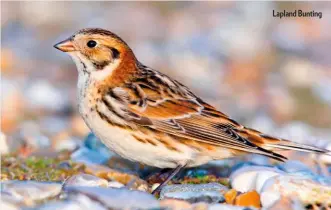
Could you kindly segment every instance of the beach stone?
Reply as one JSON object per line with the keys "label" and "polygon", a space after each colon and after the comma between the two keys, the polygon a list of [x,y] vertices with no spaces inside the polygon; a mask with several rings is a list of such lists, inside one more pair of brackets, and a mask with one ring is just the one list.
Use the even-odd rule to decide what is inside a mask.
{"label": "beach stone", "polygon": [[109,158],[106,154],[106,156],[101,153],[92,150],[84,146],[80,148],[71,155],[71,159],[76,162],[80,162],[85,164],[89,163],[100,164],[105,163],[108,159]]}
{"label": "beach stone", "polygon": [[83,194],[93,199],[97,199],[101,203],[108,208],[123,209],[144,209],[159,208],[159,203],[154,196],[148,193],[140,191],[133,191],[126,189],[122,188],[118,189],[114,188],[87,187],[75,186],[69,186],[64,189],[70,194]]}
{"label": "beach stone", "polygon": [[286,176],[277,176],[272,178],[267,181],[263,187],[261,194],[261,200],[262,206],[267,208],[271,206],[283,196],[291,198],[298,199],[304,203],[320,203],[330,205],[331,203],[330,194],[331,196],[331,186],[326,186],[305,177],[299,176],[288,175]]}
{"label": "beach stone", "polygon": [[107,208],[105,207],[100,203],[96,201],[89,198],[89,197],[84,195],[78,194],[79,195],[71,196],[65,200],[55,201],[51,201],[40,206],[35,207],[34,209],[39,210],[60,210],[58,209],[65,210],[79,210],[84,209],[103,210],[107,210]]}
{"label": "beach stone", "polygon": [[0,131],[0,154],[3,155],[8,154],[10,151],[8,143],[8,141],[5,134],[4,133]]}
{"label": "beach stone", "polygon": [[206,184],[193,184],[173,185],[169,185],[162,188],[160,195],[160,199],[167,199],[165,198],[184,200],[190,202],[190,203],[203,202],[213,203],[222,202],[225,200],[223,195],[228,189],[227,187],[217,183],[210,183]]}
{"label": "beach stone", "polygon": [[47,110],[55,112],[58,112],[65,111],[66,108],[69,107],[69,96],[67,92],[63,91],[60,90],[62,89],[57,88],[48,81],[46,80],[37,80],[32,83],[28,86],[27,87],[24,92],[27,104],[31,110],[35,110],[37,113],[37,110]]}
{"label": "beach stone", "polygon": [[24,95],[22,92],[22,88],[19,82],[16,81],[5,76],[2,76],[1,81],[0,88],[1,86],[1,93],[2,95],[0,100],[1,102],[1,115],[2,113],[1,120],[1,131],[7,134],[13,132],[17,129],[19,125],[20,119],[24,114],[24,110],[25,104],[24,99]]}
{"label": "beach stone", "polygon": [[45,149],[50,147],[51,143],[49,138],[42,133],[40,127],[37,123],[36,121],[29,120],[21,123],[20,126],[17,139],[18,138],[22,139],[27,146],[32,148],[35,149],[41,149],[41,148]]}
{"label": "beach stone", "polygon": [[72,136],[67,131],[63,131],[58,133],[51,138],[52,146],[53,149],[58,152],[66,150],[69,151],[73,151],[81,146],[81,142],[82,143],[80,139]]}
{"label": "beach stone", "polygon": [[[148,191],[148,183],[144,180],[135,175],[121,172],[108,167],[103,165],[87,163],[86,166],[85,173],[91,174],[107,180],[113,182],[111,181],[116,181],[130,189],[144,191]],[[118,186],[118,184],[115,185]]]}
{"label": "beach stone", "polygon": [[111,171],[106,174],[106,178],[107,180],[116,181],[123,184],[124,185],[128,188],[131,189],[143,191],[148,191],[148,185],[146,181],[139,178],[138,176],[130,174],[124,173],[114,170],[112,171]]}
{"label": "beach stone", "polygon": [[200,202],[192,204],[192,208],[190,209],[197,210],[208,210],[209,205],[210,206],[208,203],[203,202]]}
{"label": "beach stone", "polygon": [[307,177],[305,178],[310,179],[319,183],[327,185],[331,185],[331,179],[327,177],[321,176],[315,173],[306,165],[298,161],[288,161],[279,165],[278,164],[278,168],[287,172],[289,176],[290,175],[294,175],[302,177]]}
{"label": "beach stone", "polygon": [[105,178],[107,173],[113,171],[114,171],[114,170],[106,166],[98,164],[90,163],[85,163],[86,168],[85,169],[85,173],[91,174],[102,178]]}
{"label": "beach stone", "polygon": [[267,166],[270,165],[271,161],[270,163],[270,158],[260,155],[252,154],[253,155],[249,155],[248,160],[255,165],[263,166]]}
{"label": "beach stone", "polygon": [[108,182],[108,187],[119,188],[125,187],[125,185],[119,182],[115,181],[112,181]]}
{"label": "beach stone", "polygon": [[238,169],[231,174],[230,177],[230,181],[232,188],[240,192],[247,192],[253,190],[257,190],[255,191],[260,192],[266,180],[270,178],[281,174],[285,174],[286,173],[276,168],[259,166],[242,166],[244,167]]}
{"label": "beach stone", "polygon": [[100,139],[96,137],[93,133],[89,133],[84,140],[84,146],[90,150],[98,153],[107,159],[108,159],[114,155],[116,154],[114,153],[100,141]]}
{"label": "beach stone", "polygon": [[189,202],[181,200],[173,199],[164,199],[160,201],[160,205],[161,209],[162,207],[173,210],[174,210],[191,209],[192,207],[192,206]]}
{"label": "beach stone", "polygon": [[75,175],[66,180],[65,185],[66,186],[89,186],[108,187],[108,181],[104,179],[88,174],[79,174]]}
{"label": "beach stone", "polygon": [[25,201],[21,198],[18,198],[6,193],[1,192],[0,198],[1,208],[1,209],[16,210],[20,209],[20,206],[25,205],[24,202]]}
{"label": "beach stone", "polygon": [[62,133],[63,132],[69,132],[71,131],[67,128],[69,127],[68,117],[55,115],[45,115],[47,116],[40,117],[36,122],[39,127],[41,133],[42,133],[47,136],[52,137]]}
{"label": "beach stone", "polygon": [[278,202],[281,198],[281,194],[278,192],[262,192],[261,195],[261,205],[266,208],[268,208],[272,206]]}
{"label": "beach stone", "polygon": [[151,190],[152,191],[154,191],[160,184],[161,183],[156,183],[152,185]]}
{"label": "beach stone", "polygon": [[251,207],[247,207],[237,206],[226,204],[210,204],[209,206],[208,204],[207,210],[255,210],[255,208]]}
{"label": "beach stone", "polygon": [[16,199],[20,199],[24,200],[24,203],[33,203],[36,201],[38,201],[54,197],[60,194],[62,187],[62,185],[58,183],[47,182],[25,181],[18,181],[14,180],[16,181],[7,181],[1,182],[1,192],[12,196]]}
{"label": "beach stone", "polygon": [[241,194],[236,197],[235,202],[234,204],[239,206],[252,207],[260,208],[261,206],[260,198],[259,194],[255,191],[251,191],[246,193]]}
{"label": "beach stone", "polygon": [[[293,210],[291,209],[300,210],[304,210],[304,206],[300,201],[296,199],[292,199],[288,197],[282,196],[279,199],[274,202],[268,210]],[[316,209],[318,209],[317,207]]]}
{"label": "beach stone", "polygon": [[14,204],[7,202],[2,199],[0,199],[1,203],[1,208],[7,210],[19,210],[20,208],[19,206],[15,206]]}
{"label": "beach stone", "polygon": [[279,169],[284,171],[288,173],[295,174],[310,174],[312,175],[313,173],[309,167],[299,161],[291,160],[289,160],[285,162],[278,165],[277,166]]}
{"label": "beach stone", "polygon": [[237,195],[238,194],[236,190],[232,189],[228,191],[224,194],[225,200],[225,202],[228,204],[233,204]]}

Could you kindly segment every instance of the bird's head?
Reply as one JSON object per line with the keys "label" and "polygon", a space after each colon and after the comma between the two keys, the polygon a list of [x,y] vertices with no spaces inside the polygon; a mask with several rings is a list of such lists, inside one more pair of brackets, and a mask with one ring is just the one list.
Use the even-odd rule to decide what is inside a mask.
{"label": "bird's head", "polygon": [[60,50],[69,54],[73,59],[79,71],[82,71],[90,73],[97,72],[106,71],[110,73],[118,67],[123,61],[130,62],[135,62],[135,57],[132,51],[126,43],[119,37],[113,33],[109,31],[103,29],[95,28],[89,29],[83,29],[77,32],[73,35],[67,39],[56,44],[54,47]]}

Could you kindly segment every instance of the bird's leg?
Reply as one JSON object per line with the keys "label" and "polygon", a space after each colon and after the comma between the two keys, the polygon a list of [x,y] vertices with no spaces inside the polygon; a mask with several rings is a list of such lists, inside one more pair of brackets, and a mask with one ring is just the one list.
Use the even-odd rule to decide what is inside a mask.
{"label": "bird's leg", "polygon": [[162,187],[166,185],[176,174],[178,174],[181,169],[185,167],[185,165],[178,165],[177,167],[173,169],[173,170],[167,178],[154,190],[153,191],[152,193],[153,195],[162,189]]}

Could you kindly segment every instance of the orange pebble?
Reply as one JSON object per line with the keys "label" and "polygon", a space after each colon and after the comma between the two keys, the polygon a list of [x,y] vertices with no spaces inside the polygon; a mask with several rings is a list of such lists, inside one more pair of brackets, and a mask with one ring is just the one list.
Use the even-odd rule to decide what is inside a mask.
{"label": "orange pebble", "polygon": [[233,204],[237,195],[237,191],[233,189],[232,189],[228,191],[224,194],[224,197],[227,204]]}
{"label": "orange pebble", "polygon": [[259,208],[261,207],[260,198],[259,194],[255,191],[251,191],[246,193],[245,193],[238,196],[237,197],[235,200],[235,205],[241,206],[245,206],[247,207],[249,206]]}

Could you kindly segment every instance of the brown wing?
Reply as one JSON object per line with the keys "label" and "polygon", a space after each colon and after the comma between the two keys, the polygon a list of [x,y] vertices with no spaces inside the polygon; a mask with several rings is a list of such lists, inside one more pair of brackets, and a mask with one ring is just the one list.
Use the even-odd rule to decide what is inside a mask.
{"label": "brown wing", "polygon": [[245,128],[224,114],[218,111],[213,107],[205,103],[191,92],[186,87],[164,75],[153,70],[150,71],[146,70],[141,75],[125,87],[113,89],[113,94],[120,98],[127,101],[128,109],[128,115],[132,121],[141,125],[178,137],[205,143],[212,145],[241,151],[261,154],[282,161],[287,158],[262,148],[237,133],[236,130]]}

